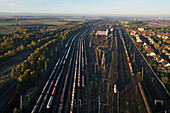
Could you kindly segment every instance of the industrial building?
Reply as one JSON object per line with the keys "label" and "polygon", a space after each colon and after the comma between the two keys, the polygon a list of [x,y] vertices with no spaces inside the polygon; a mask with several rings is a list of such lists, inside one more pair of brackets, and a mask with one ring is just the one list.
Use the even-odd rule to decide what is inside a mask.
{"label": "industrial building", "polygon": [[96,35],[102,36],[106,35],[107,37],[108,35],[109,30],[107,28],[106,31],[97,31]]}

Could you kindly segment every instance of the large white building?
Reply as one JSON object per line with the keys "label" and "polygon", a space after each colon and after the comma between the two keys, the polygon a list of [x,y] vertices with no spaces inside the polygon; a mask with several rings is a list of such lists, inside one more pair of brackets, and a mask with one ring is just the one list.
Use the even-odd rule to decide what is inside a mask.
{"label": "large white building", "polygon": [[97,31],[96,35],[104,36],[104,35],[108,36],[108,29],[105,30],[107,31]]}

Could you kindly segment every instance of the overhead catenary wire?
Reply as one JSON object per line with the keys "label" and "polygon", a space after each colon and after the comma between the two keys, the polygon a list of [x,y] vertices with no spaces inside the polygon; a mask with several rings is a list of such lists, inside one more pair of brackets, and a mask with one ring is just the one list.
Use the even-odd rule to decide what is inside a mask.
{"label": "overhead catenary wire", "polygon": [[[95,98],[83,98],[88,100],[90,100],[86,102],[81,104],[81,105],[85,105],[95,101],[99,98],[98,96]],[[100,92],[103,92],[99,94],[101,95],[105,93],[104,92],[108,89],[105,89]],[[134,87],[137,83],[139,81],[135,82],[132,86]],[[69,106],[63,106],[63,107],[67,108],[65,107],[71,107]],[[60,107],[58,106],[54,106],[51,108],[56,107]],[[101,83],[100,84],[102,85],[102,80],[100,81]],[[121,96],[122,95],[120,95],[119,100]],[[128,90],[126,93],[129,92]],[[108,84],[103,84],[106,85]],[[131,83],[130,81],[129,83]],[[131,87],[131,89],[132,89],[132,88]],[[102,97],[101,96],[101,98],[102,98]]]}

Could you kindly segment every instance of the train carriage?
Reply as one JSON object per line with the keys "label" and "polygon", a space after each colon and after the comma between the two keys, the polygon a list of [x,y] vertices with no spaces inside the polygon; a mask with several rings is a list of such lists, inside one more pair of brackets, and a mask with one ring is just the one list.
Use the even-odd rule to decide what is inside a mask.
{"label": "train carriage", "polygon": [[53,96],[50,96],[50,98],[46,107],[48,109],[50,109],[52,104],[53,98]]}

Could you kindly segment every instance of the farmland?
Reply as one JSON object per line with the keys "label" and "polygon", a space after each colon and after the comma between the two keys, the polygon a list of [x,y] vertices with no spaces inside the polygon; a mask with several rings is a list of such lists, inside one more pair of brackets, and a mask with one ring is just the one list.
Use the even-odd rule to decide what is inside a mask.
{"label": "farmland", "polygon": [[34,25],[50,26],[61,27],[65,28],[68,27],[73,26],[71,25],[81,24],[85,22],[86,21],[85,19],[77,18],[71,18],[71,17],[66,19],[59,17],[61,18],[53,18],[37,17],[38,18],[32,17],[17,17],[15,18],[1,18],[0,21],[0,34],[5,34],[9,32],[15,32],[18,27],[20,28],[27,27]]}
{"label": "farmland", "polygon": [[0,26],[6,26],[13,25],[17,25],[14,23],[0,23]]}
{"label": "farmland", "polygon": [[71,23],[69,22],[46,22],[43,24],[54,25],[63,25]]}
{"label": "farmland", "polygon": [[[0,105],[0,109],[7,104],[7,103],[10,99],[10,103],[6,106],[7,107],[2,109],[6,111],[7,112],[12,110],[15,109],[10,107],[15,107],[13,103],[17,103],[18,101],[17,97],[20,93],[24,91],[23,95],[23,98],[27,98],[26,95],[31,93],[31,95],[33,94],[34,96],[38,94],[37,92],[37,88],[41,87],[40,83],[37,81],[43,81],[47,78],[46,74],[50,72],[52,70],[48,70],[54,65],[56,59],[60,54],[63,50],[64,45],[65,45],[68,38],[72,37],[80,30],[84,28],[88,27],[89,24],[86,21],[84,24],[80,24],[75,26],[68,25],[71,26],[66,28],[60,27],[57,25],[44,25],[36,24],[28,26],[24,25],[20,26],[21,25],[15,26],[3,26],[11,29],[15,29],[15,32],[8,33],[6,34],[0,35],[1,42],[0,55],[0,61],[1,59],[0,68],[1,71],[0,76],[0,89],[4,91],[0,92],[0,100],[3,100]],[[19,77],[17,73],[13,76],[12,76],[13,71],[11,74],[12,69],[13,70],[15,71],[15,69],[18,65],[19,67],[25,63],[28,63],[30,60],[33,64],[30,65],[27,70],[23,69],[31,72],[34,67],[30,66],[34,64],[34,65],[36,68],[35,72],[37,73],[37,78],[33,79],[36,81],[34,85],[29,83],[26,87],[28,87],[28,91],[25,92],[19,84],[23,84],[21,82],[25,79],[25,75],[18,78]],[[61,26],[65,24],[69,24],[71,22],[61,22],[57,21],[59,22],[48,22],[51,24],[60,24],[60,26]],[[24,104],[26,103],[28,107],[30,104],[27,99],[24,99],[23,104],[23,106],[27,106]],[[37,20],[26,20],[24,21],[31,22],[36,22]],[[43,74],[39,74],[38,75],[37,70]],[[8,90],[3,90],[7,87],[9,87]],[[8,96],[5,94],[14,94],[12,95],[8,95]],[[30,96],[31,98],[35,98],[36,97]],[[20,75],[24,73],[22,71]],[[17,108],[18,104],[16,104]],[[20,90],[19,87],[21,88]]]}
{"label": "farmland", "polygon": [[7,33],[12,31],[12,30],[7,28],[4,26],[0,26],[0,34],[3,33]]}

